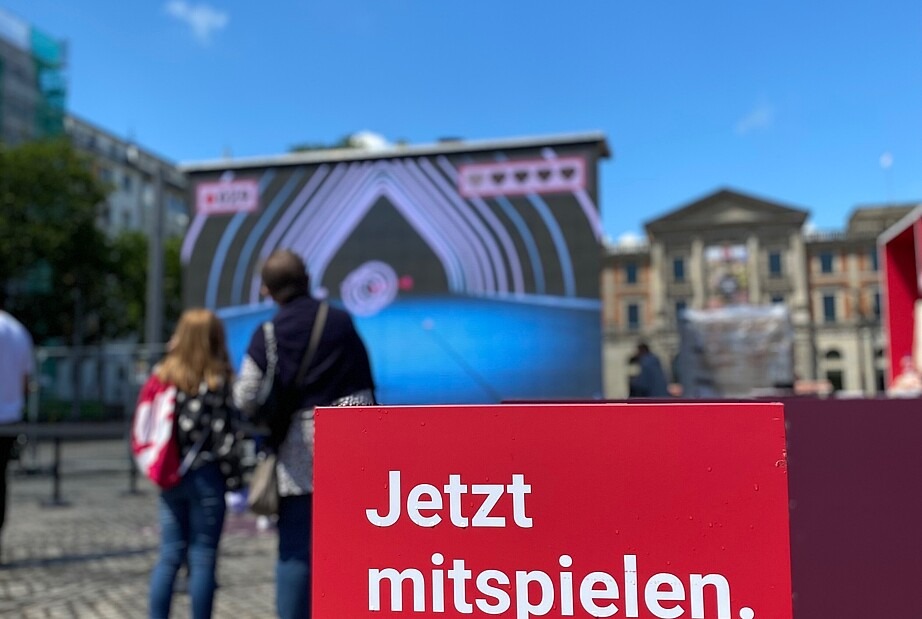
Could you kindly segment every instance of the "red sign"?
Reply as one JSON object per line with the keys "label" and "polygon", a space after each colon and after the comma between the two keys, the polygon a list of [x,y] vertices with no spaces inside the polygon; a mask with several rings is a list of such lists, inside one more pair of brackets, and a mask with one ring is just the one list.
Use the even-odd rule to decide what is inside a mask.
{"label": "red sign", "polygon": [[333,408],[317,410],[314,511],[314,617],[438,617],[592,617],[726,619],[791,619],[791,598],[787,487],[783,407],[778,403],[719,404],[541,405]]}

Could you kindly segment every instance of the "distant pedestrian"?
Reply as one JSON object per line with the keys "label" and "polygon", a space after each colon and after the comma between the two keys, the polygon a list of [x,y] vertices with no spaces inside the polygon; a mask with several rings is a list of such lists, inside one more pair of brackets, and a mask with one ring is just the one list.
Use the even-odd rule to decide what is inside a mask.
{"label": "distant pedestrian", "polygon": [[651,352],[649,346],[644,342],[640,342],[637,346],[636,353],[632,360],[638,364],[639,372],[630,379],[630,391],[631,397],[642,397],[657,398],[669,396],[667,380],[659,358]]}
{"label": "distant pedestrian", "polygon": [[[5,310],[6,303],[5,290],[0,282],[0,424],[7,425],[21,421],[28,391],[30,376],[34,373],[33,346],[31,337],[23,325]],[[0,434],[0,536],[5,521],[7,494],[7,468],[17,436]],[[2,563],[2,554],[0,554],[0,563]]]}
{"label": "distant pedestrian", "polygon": [[235,413],[231,392],[232,370],[227,350],[223,325],[213,312],[203,309],[190,309],[182,314],[164,361],[155,368],[139,397],[139,414],[145,404],[152,406],[162,394],[175,391],[176,403],[172,439],[177,456],[172,459],[171,477],[165,474],[158,509],[161,538],[159,557],[151,577],[148,613],[152,619],[168,618],[177,573],[182,565],[188,565],[188,589],[193,619],[206,619],[212,616],[216,584],[215,575],[219,543],[226,511],[225,496],[226,485],[222,459],[227,443],[227,430]]}
{"label": "distant pedestrian", "polygon": [[[279,538],[276,572],[276,610],[282,619],[309,619],[311,607],[311,535],[313,483],[314,407],[374,404],[374,387],[367,351],[348,314],[339,309],[326,306],[309,295],[309,279],[306,266],[300,256],[288,250],[278,250],[268,257],[262,269],[263,294],[268,294],[280,306],[272,321],[277,360],[275,379],[285,391],[294,389],[294,409],[286,411],[281,424],[270,424],[271,434],[267,442],[278,458],[277,470],[280,499],[277,523]],[[260,328],[252,336],[235,388],[235,401],[245,414],[255,412],[257,395],[268,366],[265,328]],[[294,384],[303,360],[309,356],[311,335],[323,307],[327,310],[316,349],[302,382]]]}

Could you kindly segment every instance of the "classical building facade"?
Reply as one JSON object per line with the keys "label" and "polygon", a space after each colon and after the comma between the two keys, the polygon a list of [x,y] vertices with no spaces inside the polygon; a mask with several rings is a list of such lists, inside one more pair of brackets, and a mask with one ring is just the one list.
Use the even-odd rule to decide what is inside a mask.
{"label": "classical building facade", "polygon": [[607,398],[625,398],[631,369],[629,362],[638,341],[646,340],[663,361],[669,375],[680,344],[679,319],[685,309],[703,309],[725,304],[786,305],[794,331],[794,366],[796,378],[814,381],[834,391],[873,394],[883,391],[886,368],[880,314],[880,277],[877,253],[877,236],[911,210],[914,205],[858,207],[853,212],[844,231],[832,233],[810,233],[803,229],[810,212],[725,188],[646,223],[646,242],[606,247],[602,271],[605,391]]}

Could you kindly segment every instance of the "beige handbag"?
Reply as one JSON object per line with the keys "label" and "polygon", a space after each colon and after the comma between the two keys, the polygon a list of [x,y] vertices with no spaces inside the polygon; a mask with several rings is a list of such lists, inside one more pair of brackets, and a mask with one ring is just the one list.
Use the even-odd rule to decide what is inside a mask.
{"label": "beige handbag", "polygon": [[273,453],[268,453],[257,464],[251,477],[247,499],[248,508],[255,514],[268,516],[277,514],[279,506],[279,495],[277,469],[277,456]]}

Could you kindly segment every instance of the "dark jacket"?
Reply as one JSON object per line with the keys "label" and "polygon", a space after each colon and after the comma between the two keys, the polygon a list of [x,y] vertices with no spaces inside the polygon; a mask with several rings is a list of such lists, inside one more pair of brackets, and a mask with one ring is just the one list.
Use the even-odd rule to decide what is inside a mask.
{"label": "dark jacket", "polygon": [[669,396],[667,381],[659,359],[652,353],[648,352],[640,355],[637,360],[640,370],[638,374],[631,378],[630,387],[632,397],[665,397]]}
{"label": "dark jacket", "polygon": [[[300,409],[328,404],[340,398],[365,390],[373,390],[374,386],[367,351],[353,324],[351,317],[344,311],[330,306],[323,332],[314,359],[301,386]],[[307,348],[320,302],[306,295],[294,298],[282,305],[272,320],[278,344],[279,368],[279,379],[283,387],[290,385],[295,378]],[[247,353],[263,373],[266,369],[267,363],[264,331],[258,328],[252,337]]]}

